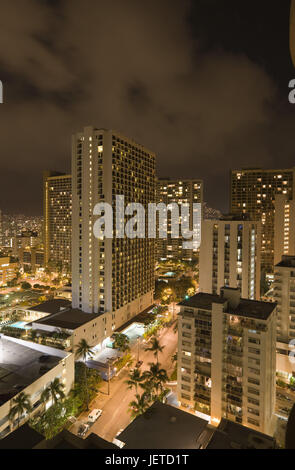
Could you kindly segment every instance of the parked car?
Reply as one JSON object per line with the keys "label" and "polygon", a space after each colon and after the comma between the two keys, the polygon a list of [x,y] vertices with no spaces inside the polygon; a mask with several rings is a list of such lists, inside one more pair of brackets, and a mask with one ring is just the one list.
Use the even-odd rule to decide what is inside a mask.
{"label": "parked car", "polygon": [[101,416],[102,412],[102,410],[100,409],[96,409],[92,410],[90,414],[88,416],[88,422],[93,423]]}
{"label": "parked car", "polygon": [[81,424],[78,430],[78,434],[80,437],[84,437],[89,429],[89,425],[87,424]]}
{"label": "parked car", "polygon": [[140,360],[136,363],[135,367],[138,368],[140,368],[143,363],[143,362],[144,361]]}

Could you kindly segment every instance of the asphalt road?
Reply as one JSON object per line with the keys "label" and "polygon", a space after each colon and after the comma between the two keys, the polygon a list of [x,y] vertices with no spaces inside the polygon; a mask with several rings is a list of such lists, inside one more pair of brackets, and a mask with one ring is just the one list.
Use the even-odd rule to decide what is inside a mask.
{"label": "asphalt road", "polygon": [[[129,403],[134,399],[135,393],[135,389],[129,390],[124,382],[128,379],[128,369],[123,369],[119,375],[111,380],[111,394],[107,397],[107,383],[103,384],[97,397],[91,405],[91,409],[98,408],[103,410],[101,417],[92,425],[89,431],[97,434],[101,437],[109,441],[113,439],[120,430],[125,428],[131,422],[131,416],[129,410]],[[164,369],[166,369],[169,377],[174,369],[174,365],[171,359],[177,348],[177,333],[173,332],[174,324],[171,327],[163,329],[160,334],[159,338],[161,345],[165,347],[162,353],[159,354],[159,362]],[[143,371],[149,368],[148,363],[157,361],[152,352],[144,351],[143,345],[140,350],[140,360],[144,361],[140,369]],[[137,359],[137,347],[135,346],[132,351]],[[139,388],[140,394],[143,390]]]}

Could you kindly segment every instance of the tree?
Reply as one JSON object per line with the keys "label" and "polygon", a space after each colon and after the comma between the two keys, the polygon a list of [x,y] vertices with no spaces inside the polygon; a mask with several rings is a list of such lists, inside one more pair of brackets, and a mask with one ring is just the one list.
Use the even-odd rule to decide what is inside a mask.
{"label": "tree", "polygon": [[155,336],[151,338],[151,346],[146,348],[145,350],[148,351],[152,351],[153,353],[156,358],[158,364],[158,355],[161,351],[162,353],[165,346],[161,346],[159,341],[157,337]]}
{"label": "tree", "polygon": [[64,391],[64,386],[61,382],[59,378],[55,378],[49,385],[48,387],[50,396],[55,404],[60,400],[63,400],[65,397]]}
{"label": "tree", "polygon": [[143,381],[143,377],[139,369],[137,368],[135,368],[129,375],[129,380],[127,380],[124,382],[128,385],[128,389],[132,389],[134,386],[137,394],[138,388],[138,384],[139,384]]}
{"label": "tree", "polygon": [[131,401],[129,405],[131,416],[134,418],[144,413],[148,409],[149,405],[147,398],[144,393],[143,395],[136,394],[135,396],[135,400]]}
{"label": "tree", "polygon": [[[87,356],[92,357],[93,357],[94,353],[93,351],[85,339],[81,339],[77,346],[76,347],[76,355],[77,359],[82,358],[83,361],[86,362]],[[87,368],[85,365],[84,374],[84,383],[86,394],[86,406],[87,412],[89,409],[89,396],[87,384]]]}
{"label": "tree", "polygon": [[129,342],[130,342],[129,338],[127,335],[120,333],[119,333],[115,335],[115,337],[113,345],[115,349],[120,349],[118,350],[124,353],[130,350]]}
{"label": "tree", "polygon": [[11,409],[8,416],[11,421],[13,421],[16,415],[18,418],[18,424],[17,429],[20,425],[20,421],[21,417],[25,412],[30,413],[32,408],[30,403],[29,396],[23,392],[21,392],[17,397],[13,399],[13,403],[14,405]]}
{"label": "tree", "polygon": [[151,383],[152,384],[154,389],[158,392],[158,390],[163,391],[163,386],[168,380],[168,378],[166,370],[161,368],[160,367],[158,363],[155,364],[153,363],[150,364],[150,369],[146,371],[143,373],[143,377],[146,381]]}
{"label": "tree", "polygon": [[21,284],[21,288],[24,290],[28,290],[31,289],[31,284],[27,282],[22,282]]}
{"label": "tree", "polygon": [[46,403],[49,401],[50,397],[50,392],[49,387],[46,387],[42,392],[40,398],[40,400],[44,407],[44,411],[43,409],[44,413],[46,409]]}

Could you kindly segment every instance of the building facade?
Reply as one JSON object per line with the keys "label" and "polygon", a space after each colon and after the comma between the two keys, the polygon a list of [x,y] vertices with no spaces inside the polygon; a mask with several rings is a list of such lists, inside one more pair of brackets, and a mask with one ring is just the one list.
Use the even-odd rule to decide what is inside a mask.
{"label": "building facade", "polygon": [[[124,233],[124,223],[130,219],[122,214],[118,221],[114,212],[113,218],[114,225],[113,238],[96,239],[93,230],[94,224],[98,218],[94,213],[94,208],[98,203],[105,202],[115,208],[116,196],[124,196],[126,205],[133,202],[140,203],[147,209],[148,203],[155,202],[155,155],[144,147],[115,131],[88,127],[73,136],[72,145],[73,205],[72,228],[72,306],[88,313],[96,313],[104,315],[104,333],[107,337],[111,332],[148,307],[153,303],[155,256],[155,240],[147,238],[128,238]],[[122,239],[117,236],[117,223],[123,225]],[[145,229],[147,234],[148,222],[146,218]]]}
{"label": "building facade", "polygon": [[223,288],[220,295],[200,293],[180,303],[178,355],[178,400],[184,406],[192,408],[209,417],[212,424],[218,424],[223,417],[272,436],[275,423],[274,413],[275,407],[276,355],[275,351],[276,337],[276,304],[240,298],[240,289]]}
{"label": "building facade", "polygon": [[43,208],[44,222],[43,235],[45,254],[45,264],[47,265],[49,261],[59,269],[67,273],[71,273],[71,242],[72,226],[71,222],[72,210],[72,190],[71,175],[49,172],[45,172],[43,178]]}
{"label": "building facade", "polygon": [[293,198],[293,194],[294,168],[290,169],[278,169],[274,170],[252,169],[235,170],[231,171],[230,206],[230,213],[245,213],[249,214],[252,220],[261,221],[262,225],[261,248],[261,268],[264,273],[273,273],[274,263],[274,229],[275,207],[275,196],[280,193],[289,198]]}
{"label": "building facade", "polygon": [[275,265],[281,261],[283,255],[295,255],[295,200],[290,199],[285,195],[277,195],[275,198],[275,207],[274,230],[274,263]]}
{"label": "building facade", "polygon": [[11,257],[4,257],[0,258],[0,286],[8,284],[6,283],[10,281],[12,281],[15,277],[16,279],[16,275],[18,268],[18,263],[11,261]]}
{"label": "building facade", "polygon": [[[288,382],[291,376],[295,376],[295,360],[290,360],[290,351],[294,351],[295,339],[295,256],[290,256],[284,255],[279,263],[275,266],[274,277],[274,299],[277,303],[277,371],[279,376]],[[289,345],[292,340],[293,344]]]}
{"label": "building facade", "polygon": [[[183,204],[189,204],[190,214],[189,228],[192,230],[193,224],[192,216],[193,212],[193,204],[203,204],[203,181],[198,179],[184,179],[158,178],[156,187],[157,189],[157,193],[156,197],[157,203],[163,203],[167,206],[172,203]],[[179,238],[172,238],[171,233],[171,213],[168,213],[167,222],[167,229],[168,235],[166,239],[157,238],[157,260],[191,260],[196,249],[183,249],[183,242],[186,241],[181,235]],[[196,243],[198,247],[200,243],[200,236]],[[203,216],[200,213],[200,218]]]}
{"label": "building facade", "polygon": [[199,292],[218,294],[223,286],[236,288],[237,287],[241,288],[242,297],[252,299],[260,299],[260,258],[261,236],[261,226],[260,222],[254,222],[240,216],[234,217],[228,216],[218,220],[202,220],[202,239],[200,251],[199,286]]}

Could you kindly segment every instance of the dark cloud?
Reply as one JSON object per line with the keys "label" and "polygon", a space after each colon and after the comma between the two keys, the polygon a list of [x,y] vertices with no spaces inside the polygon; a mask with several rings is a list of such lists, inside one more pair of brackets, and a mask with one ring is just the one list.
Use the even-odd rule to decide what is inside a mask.
{"label": "dark cloud", "polygon": [[[2,0],[0,23],[0,78],[4,83],[4,104],[0,106],[0,147],[1,151],[0,206],[4,211],[41,212],[41,178],[43,169],[70,171],[70,135],[86,125],[115,128],[152,149],[158,154],[157,167],[160,175],[205,178],[205,195],[210,204],[226,210],[228,191],[228,172],[230,167],[251,166],[294,166],[293,135],[295,122],[293,109],[287,102],[288,86],[282,87],[282,75],[277,79],[276,59],[269,54],[267,43],[276,10],[269,16],[253,2],[241,3],[241,10],[237,6],[240,2],[165,0],[138,1],[134,0],[66,0],[62,1]],[[289,60],[285,37],[288,26],[288,16],[285,8],[277,29],[276,54],[284,50],[285,62]],[[262,22],[259,29],[257,19],[249,23],[255,12]],[[283,71],[288,77],[290,63]],[[254,47],[260,36],[259,51]],[[271,2],[261,0],[265,7]],[[263,43],[266,51],[263,59]],[[281,54],[278,63],[282,64]]]}

